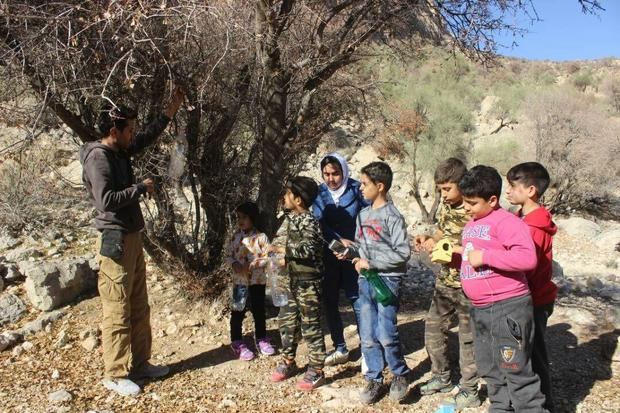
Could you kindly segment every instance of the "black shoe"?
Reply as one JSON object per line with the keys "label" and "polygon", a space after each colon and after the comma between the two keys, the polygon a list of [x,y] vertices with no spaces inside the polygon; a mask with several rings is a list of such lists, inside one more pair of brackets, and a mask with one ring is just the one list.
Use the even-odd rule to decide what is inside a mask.
{"label": "black shoe", "polygon": [[408,389],[409,384],[406,376],[394,376],[390,387],[389,396],[392,400],[397,401],[401,401],[406,397]]}
{"label": "black shoe", "polygon": [[379,382],[370,380],[372,381],[368,381],[364,389],[360,393],[360,398],[361,402],[368,405],[376,402],[380,398],[383,385]]}

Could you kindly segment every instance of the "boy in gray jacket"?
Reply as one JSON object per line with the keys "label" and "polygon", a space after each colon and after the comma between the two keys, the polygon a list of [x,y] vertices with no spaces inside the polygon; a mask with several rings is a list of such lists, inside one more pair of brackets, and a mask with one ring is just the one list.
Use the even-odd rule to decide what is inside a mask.
{"label": "boy in gray jacket", "polygon": [[[371,205],[363,209],[358,216],[355,240],[356,244],[349,255],[356,256],[353,260],[356,270],[360,273],[364,270],[376,270],[383,281],[397,299],[386,305],[377,302],[374,288],[362,274],[359,278],[360,310],[359,328],[362,354],[367,367],[365,375],[367,384],[360,394],[360,399],[367,404],[374,403],[380,398],[383,384],[384,355],[387,363],[394,376],[390,388],[390,398],[399,401],[405,397],[408,389],[408,375],[410,371],[404,360],[397,330],[397,314],[399,306],[399,292],[402,278],[406,273],[407,263],[410,257],[410,246],[404,218],[387,197],[392,181],[393,174],[388,164],[381,162],[373,162],[361,169],[361,188],[364,198],[370,201]],[[338,255],[341,259],[346,257]]]}

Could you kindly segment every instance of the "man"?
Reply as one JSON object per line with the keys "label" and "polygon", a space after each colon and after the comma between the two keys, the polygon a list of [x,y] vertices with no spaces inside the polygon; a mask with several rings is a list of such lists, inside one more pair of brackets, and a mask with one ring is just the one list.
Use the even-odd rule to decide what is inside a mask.
{"label": "man", "polygon": [[80,150],[80,160],[83,166],[83,179],[91,204],[98,210],[94,226],[102,233],[97,242],[100,265],[98,284],[103,310],[103,354],[105,370],[103,386],[125,396],[131,396],[140,393],[140,387],[133,381],[142,378],[153,378],[168,375],[168,366],[156,366],[149,363],[151,355],[151,341],[150,312],[146,284],[146,272],[141,235],[144,224],[139,202],[141,196],[154,191],[153,179],[148,178],[136,184],[131,164],[131,158],[154,142],[163,131],[182,103],[184,95],[180,88],[176,88],[164,113],[160,115],[141,133],[135,134],[137,112],[124,107],[116,107],[101,113],[98,125],[102,138],[98,141],[84,144]]}

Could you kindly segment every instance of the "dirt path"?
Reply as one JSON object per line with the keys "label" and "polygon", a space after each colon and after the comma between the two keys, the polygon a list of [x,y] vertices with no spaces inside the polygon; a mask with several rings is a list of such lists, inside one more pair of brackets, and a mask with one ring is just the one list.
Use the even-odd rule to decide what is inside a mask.
{"label": "dirt path", "polygon": [[[52,328],[29,338],[34,347],[18,356],[6,352],[0,353],[0,411],[19,412],[78,412],[93,411],[204,412],[216,410],[238,412],[321,412],[340,411],[363,412],[388,411],[434,412],[441,400],[441,396],[420,397],[419,385],[429,378],[430,365],[423,347],[424,314],[428,307],[431,289],[408,281],[399,324],[408,365],[412,368],[414,381],[404,404],[397,404],[385,398],[372,407],[364,407],[357,399],[357,392],[364,382],[360,372],[359,343],[355,326],[346,327],[346,336],[354,358],[346,365],[326,369],[328,384],[318,391],[309,394],[296,391],[293,379],[278,385],[270,383],[268,377],[277,359],[261,357],[249,363],[233,360],[228,347],[228,318],[221,303],[208,304],[191,302],[183,298],[173,280],[150,268],[149,286],[152,305],[152,321],[154,336],[154,361],[171,365],[171,375],[163,380],[144,383],[143,393],[135,398],[124,398],[111,394],[100,385],[102,367],[101,346],[90,352],[81,347],[78,336],[81,331],[99,326],[99,297],[91,297],[67,309],[67,315],[55,323]],[[577,297],[569,297],[561,300],[550,322],[549,331],[553,379],[560,412],[620,412],[620,376],[612,374],[612,363],[608,358],[613,351],[619,331],[593,335],[586,340],[580,340],[571,329],[571,321],[562,317],[563,309],[580,303]],[[62,388],[72,394],[72,401],[48,402],[48,394]],[[274,308],[268,323],[269,334],[279,344]],[[54,344],[59,333],[64,330],[71,338],[69,344],[57,349]],[[456,332],[453,328],[450,343],[454,360],[458,351]],[[300,346],[300,365],[305,365],[305,345]],[[467,410],[471,413],[487,411],[488,401],[481,408]],[[353,314],[344,307],[346,321],[351,324]],[[251,319],[246,319],[246,332],[251,330]],[[600,302],[600,310],[604,310],[605,304]]]}

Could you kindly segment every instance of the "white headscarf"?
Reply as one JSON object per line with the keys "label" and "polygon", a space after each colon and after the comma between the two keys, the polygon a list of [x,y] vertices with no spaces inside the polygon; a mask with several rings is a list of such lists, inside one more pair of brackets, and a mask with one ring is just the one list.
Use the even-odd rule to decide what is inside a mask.
{"label": "white headscarf", "polygon": [[[343,179],[341,185],[335,190],[331,189],[328,185],[327,187],[332,198],[335,204],[338,205],[340,197],[343,195],[346,190],[349,177],[349,169],[346,160],[343,156],[336,152],[332,152],[325,156],[321,161],[328,157],[332,157],[337,159],[341,167]],[[323,175],[323,171],[321,167],[321,175]]]}

